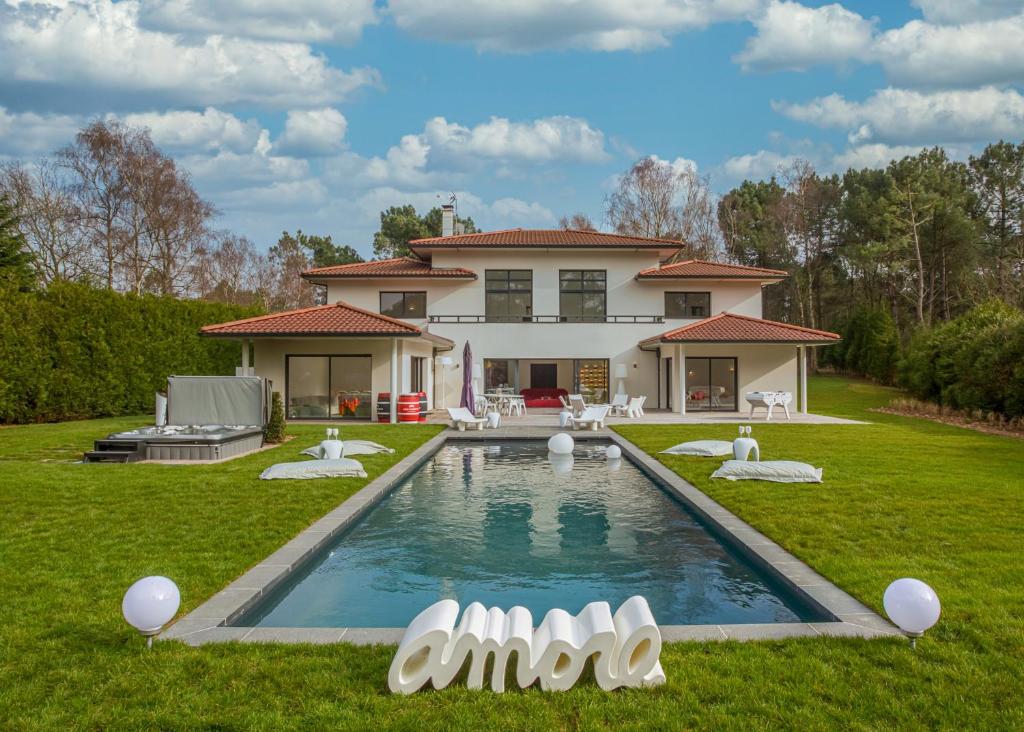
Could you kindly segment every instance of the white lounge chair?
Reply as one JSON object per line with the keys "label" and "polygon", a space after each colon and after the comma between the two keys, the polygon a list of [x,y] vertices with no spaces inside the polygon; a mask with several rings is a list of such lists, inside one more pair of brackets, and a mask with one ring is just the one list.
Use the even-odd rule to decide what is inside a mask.
{"label": "white lounge chair", "polygon": [[483,430],[488,419],[477,417],[471,413],[469,409],[462,407],[456,408],[446,408],[452,421],[452,426],[456,428],[460,431],[464,431],[468,425],[475,425],[478,430]]}
{"label": "white lounge chair", "polygon": [[625,394],[620,393],[615,395],[610,403],[611,414],[616,415],[625,416],[627,413],[627,409],[630,398]]}
{"label": "white lounge chair", "polygon": [[573,413],[574,417],[579,417],[588,408],[581,394],[570,394],[569,399],[570,407]]}
{"label": "white lounge chair", "polygon": [[604,427],[604,421],[610,408],[606,405],[598,406],[586,407],[580,416],[570,418],[569,422],[575,430],[582,427],[596,430]]}
{"label": "white lounge chair", "polygon": [[631,398],[625,410],[625,417],[634,418],[644,416],[643,408],[643,404],[647,396],[640,396]]}

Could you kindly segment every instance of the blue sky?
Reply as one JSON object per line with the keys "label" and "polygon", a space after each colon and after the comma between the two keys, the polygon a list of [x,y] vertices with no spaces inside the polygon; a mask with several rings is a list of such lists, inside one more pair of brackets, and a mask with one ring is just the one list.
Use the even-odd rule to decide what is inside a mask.
{"label": "blue sky", "polygon": [[377,211],[407,201],[424,210],[451,190],[459,192],[460,209],[486,228],[554,226],[559,216],[582,210],[600,224],[604,199],[617,175],[642,155],[696,168],[722,193],[746,177],[764,178],[799,157],[828,172],[875,164],[938,143],[963,158],[993,139],[1024,139],[1024,0],[902,0],[831,3],[788,0],[529,0],[260,0],[0,0],[0,157],[33,159],[67,142],[87,119],[109,115],[151,128],[155,140],[191,172],[198,188],[222,212],[217,224],[247,235],[263,250],[285,229],[329,234],[369,255]]}

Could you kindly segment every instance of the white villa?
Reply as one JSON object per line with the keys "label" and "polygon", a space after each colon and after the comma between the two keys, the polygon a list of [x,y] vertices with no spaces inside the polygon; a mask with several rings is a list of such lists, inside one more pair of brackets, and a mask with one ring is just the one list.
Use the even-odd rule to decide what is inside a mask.
{"label": "white villa", "polygon": [[311,269],[302,275],[307,281],[326,286],[328,304],[204,327],[202,335],[241,340],[243,372],[270,378],[284,397],[288,419],[369,419],[375,417],[378,393],[425,392],[429,409],[458,406],[463,380],[462,348],[468,340],[473,354],[472,369],[477,390],[507,387],[525,396],[527,407],[558,406],[558,394],[582,393],[588,402],[606,402],[612,392],[647,396],[646,407],[685,412],[704,410],[732,412],[746,409],[742,394],[749,391],[788,391],[795,395],[799,410],[806,412],[806,349],[838,341],[837,334],[762,319],[762,289],[782,281],[787,272],[687,259],[681,242],[575,230],[511,230],[472,234],[455,233],[452,209],[443,209],[443,236],[410,242],[412,257]]}

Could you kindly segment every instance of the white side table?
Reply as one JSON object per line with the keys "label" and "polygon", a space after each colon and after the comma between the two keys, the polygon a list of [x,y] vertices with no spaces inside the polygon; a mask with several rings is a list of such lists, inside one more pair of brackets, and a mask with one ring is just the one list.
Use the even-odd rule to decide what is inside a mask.
{"label": "white side table", "polygon": [[343,455],[343,441],[332,439],[330,440],[325,440],[320,443],[321,453],[323,459],[340,459]]}
{"label": "white side table", "polygon": [[500,427],[501,416],[499,412],[495,411],[490,411],[486,413],[487,427],[493,429]]}
{"label": "white side table", "polygon": [[759,453],[759,445],[755,439],[746,437],[742,437],[733,440],[733,454],[735,460],[746,461],[751,454],[754,462],[760,462]]}
{"label": "white side table", "polygon": [[563,411],[559,413],[559,425],[562,429],[566,428],[573,414],[569,411]]}

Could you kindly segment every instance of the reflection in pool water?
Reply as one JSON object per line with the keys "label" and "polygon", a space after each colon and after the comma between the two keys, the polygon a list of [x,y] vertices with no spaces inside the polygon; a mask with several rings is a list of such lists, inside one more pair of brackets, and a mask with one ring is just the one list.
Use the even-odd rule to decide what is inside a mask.
{"label": "reflection in pool water", "polygon": [[477,600],[488,606],[526,605],[537,622],[549,608],[560,607],[575,613],[591,600],[607,600],[614,609],[633,594],[644,594],[660,624],[796,622],[814,617],[714,537],[679,504],[659,488],[629,460],[606,461],[601,443],[579,443],[570,459],[549,459],[544,443],[520,442],[497,446],[454,442],[443,448],[340,539],[311,569],[240,621],[239,625],[315,627],[403,627],[421,610],[441,598],[453,598],[463,605]]}

